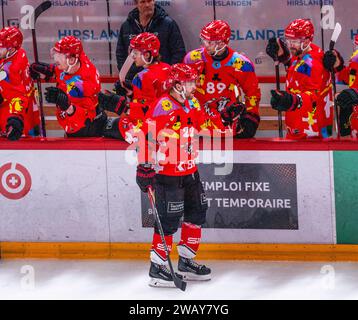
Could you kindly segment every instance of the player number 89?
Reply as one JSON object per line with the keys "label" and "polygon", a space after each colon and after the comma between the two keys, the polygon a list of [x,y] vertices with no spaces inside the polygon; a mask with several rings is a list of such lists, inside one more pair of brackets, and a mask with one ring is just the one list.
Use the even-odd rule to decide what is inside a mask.
{"label": "player number 89", "polygon": [[226,88],[226,85],[223,83],[218,83],[215,88],[215,84],[213,82],[209,82],[208,84],[207,82],[207,87],[206,92],[210,94],[214,94],[216,91],[217,90],[220,95]]}

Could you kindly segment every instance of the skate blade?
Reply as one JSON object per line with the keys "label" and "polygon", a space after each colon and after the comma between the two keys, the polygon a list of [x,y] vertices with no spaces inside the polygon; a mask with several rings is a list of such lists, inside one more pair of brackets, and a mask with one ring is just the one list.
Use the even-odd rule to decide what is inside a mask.
{"label": "skate blade", "polygon": [[179,273],[183,276],[183,280],[186,281],[210,281],[211,279],[211,274],[205,275],[197,275],[190,272],[180,272],[179,270]]}
{"label": "skate blade", "polygon": [[149,282],[149,286],[151,287],[162,288],[176,288],[174,281],[166,281],[161,279],[151,278]]}

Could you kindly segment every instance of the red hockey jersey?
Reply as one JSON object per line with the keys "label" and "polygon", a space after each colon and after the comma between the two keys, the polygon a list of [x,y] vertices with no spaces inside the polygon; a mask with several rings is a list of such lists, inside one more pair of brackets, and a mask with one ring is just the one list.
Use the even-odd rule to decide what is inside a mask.
{"label": "red hockey jersey", "polygon": [[224,98],[225,104],[220,104],[216,110],[206,110],[219,129],[225,129],[222,123],[221,118],[218,114],[226,105],[230,105],[238,100],[242,100],[242,94],[244,94],[244,99],[247,110],[247,112],[259,115],[259,105],[261,98],[261,94],[253,63],[244,55],[234,51],[228,47],[228,56],[222,61],[215,60],[208,54],[204,48],[199,48],[188,53],[184,59],[184,63],[189,64],[196,64],[201,72],[196,96],[203,108],[205,103],[213,99]]}
{"label": "red hockey jersey", "polygon": [[163,94],[163,82],[167,80],[170,69],[170,65],[160,62],[149,66],[137,74],[133,80],[133,99],[130,105],[128,115],[123,115],[118,126],[123,137],[125,137],[128,130],[134,127],[141,129],[149,111],[149,109],[155,101],[157,99]]}
{"label": "red hockey jersey", "polygon": [[72,134],[83,128],[87,119],[93,121],[96,116],[96,108],[98,104],[98,94],[101,89],[99,74],[96,68],[85,54],[83,53],[80,58],[81,65],[79,70],[73,74],[68,74],[56,68],[55,71],[55,75],[57,83],[57,87],[66,92],[71,105],[75,106],[76,112],[71,116],[57,108],[57,117],[60,124],[64,129],[66,133]]}
{"label": "red hockey jersey", "polygon": [[329,72],[324,69],[323,62],[323,52],[317,45],[311,44],[312,50],[301,59],[293,58],[290,66],[287,71],[286,86],[287,91],[294,94],[300,94],[303,101],[302,107],[293,111],[286,112],[287,139],[300,139],[316,137],[328,137],[327,128],[333,124],[333,109],[331,79]]}
{"label": "red hockey jersey", "polygon": [[168,94],[165,94],[154,103],[147,121],[155,126],[156,132],[150,135],[156,137],[155,142],[157,146],[157,151],[156,162],[159,167],[158,174],[173,176],[182,176],[191,174],[197,171],[196,161],[199,155],[199,142],[196,137],[198,132],[209,129],[206,114],[201,110],[200,105],[197,99],[187,100],[183,106]]}
{"label": "red hockey jersey", "polygon": [[32,129],[39,124],[39,118],[38,107],[35,98],[35,91],[32,79],[29,74],[29,62],[25,51],[21,47],[14,55],[9,58],[0,60],[0,92],[4,100],[0,107],[0,132],[5,132],[6,128],[7,119],[12,116],[19,116],[24,122],[24,134],[26,135],[30,134]]}

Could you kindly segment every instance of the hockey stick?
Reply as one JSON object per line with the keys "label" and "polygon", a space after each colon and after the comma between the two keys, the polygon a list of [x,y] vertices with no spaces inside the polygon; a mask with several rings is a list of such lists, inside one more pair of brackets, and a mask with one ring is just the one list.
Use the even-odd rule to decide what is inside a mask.
{"label": "hockey stick", "polygon": [[[276,90],[279,91],[281,90],[280,81],[280,74],[279,63],[278,56],[275,60],[275,65],[276,83]],[[283,138],[283,123],[282,112],[280,111],[278,111],[278,115],[279,133],[279,137],[282,138]]]}
{"label": "hockey stick", "polygon": [[[37,20],[42,13],[49,9],[52,5],[51,1],[46,1],[42,3],[35,9],[34,16],[32,32],[32,36],[34,55],[34,59],[37,64],[39,61],[37,42],[36,33],[36,24]],[[41,122],[41,135],[42,137],[46,137],[46,127],[45,120],[43,103],[42,90],[41,83],[41,79],[38,79],[37,82],[38,93]]]}
{"label": "hockey stick", "polygon": [[186,290],[186,282],[178,278],[175,274],[170,257],[168,247],[165,240],[165,237],[160,219],[158,212],[156,208],[155,196],[152,188],[150,187],[148,191],[148,194],[149,198],[154,214],[155,220],[157,224],[161,238],[164,249],[168,259],[168,262],[172,278],[176,287],[181,290],[184,291]]}
{"label": "hockey stick", "polygon": [[[336,99],[337,90],[336,83],[336,79],[335,72],[334,69],[331,73],[332,86],[333,88],[334,114],[335,122],[337,134],[337,138],[340,139],[340,131],[339,114],[338,107]],[[340,23],[337,23],[334,30],[330,43],[329,48],[331,51],[334,50],[335,45],[342,31],[342,27]]]}
{"label": "hockey stick", "polygon": [[5,23],[4,8],[4,0],[1,0],[1,5],[2,9],[1,7],[2,13],[2,23],[4,29],[5,27]]}
{"label": "hockey stick", "polygon": [[111,35],[112,35],[110,19],[111,18],[110,11],[110,5],[109,0],[106,0],[107,4],[107,25],[108,29],[109,43],[109,60],[110,64],[109,65],[110,69],[110,73],[111,77],[113,75],[112,64],[112,48]]}

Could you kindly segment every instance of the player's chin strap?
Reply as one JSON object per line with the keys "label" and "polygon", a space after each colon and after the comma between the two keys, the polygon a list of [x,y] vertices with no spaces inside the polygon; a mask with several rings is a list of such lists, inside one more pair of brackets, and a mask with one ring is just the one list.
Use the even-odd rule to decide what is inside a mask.
{"label": "player's chin strap", "polygon": [[221,48],[219,50],[218,46],[219,48],[219,45],[216,45],[215,50],[214,48],[215,51],[213,55],[214,56],[220,55],[218,54],[220,53],[224,50],[225,50],[227,46],[226,44]]}
{"label": "player's chin strap", "polygon": [[153,63],[153,59],[154,59],[152,55],[150,61],[147,61],[144,56],[145,55],[141,54],[141,58],[143,62],[147,65],[149,65]]}
{"label": "player's chin strap", "polygon": [[7,52],[5,56],[5,59],[8,59],[15,55],[18,51],[19,50],[14,50],[11,54],[10,52],[12,51],[8,50],[7,51]]}
{"label": "player's chin strap", "polygon": [[78,62],[78,58],[77,57],[74,63],[74,64],[71,65],[69,62],[69,58],[66,58],[66,63],[68,67],[65,71],[66,73],[70,73],[70,72],[75,66]]}
{"label": "player's chin strap", "polygon": [[186,100],[186,89],[183,85],[183,89],[180,93],[179,89],[178,91],[175,86],[173,88],[176,93],[180,95],[183,99],[184,100]]}
{"label": "player's chin strap", "polygon": [[305,47],[303,47],[304,45],[303,41],[301,44],[301,49],[303,53],[310,48],[312,42],[309,42],[307,46]]}

